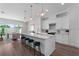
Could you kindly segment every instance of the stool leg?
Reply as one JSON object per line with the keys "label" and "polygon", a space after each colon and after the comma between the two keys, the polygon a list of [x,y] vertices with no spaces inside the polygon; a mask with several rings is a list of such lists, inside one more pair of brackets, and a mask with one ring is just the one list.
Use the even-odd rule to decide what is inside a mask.
{"label": "stool leg", "polygon": [[39,45],[39,51],[41,57],[41,50]]}
{"label": "stool leg", "polygon": [[34,47],[34,57],[35,55],[35,45]]}
{"label": "stool leg", "polygon": [[27,40],[27,47],[29,50],[29,42]]}
{"label": "stool leg", "polygon": [[33,44],[34,43],[30,43],[30,52],[31,50],[33,47],[32,48]]}
{"label": "stool leg", "polygon": [[26,46],[28,49],[28,44],[27,46],[28,42],[26,40]]}
{"label": "stool leg", "polygon": [[30,49],[31,52],[31,42],[29,47]]}

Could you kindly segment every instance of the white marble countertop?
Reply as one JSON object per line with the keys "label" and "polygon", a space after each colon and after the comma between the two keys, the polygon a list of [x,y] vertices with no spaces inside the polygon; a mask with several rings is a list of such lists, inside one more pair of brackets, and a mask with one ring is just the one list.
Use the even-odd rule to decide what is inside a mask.
{"label": "white marble countertop", "polygon": [[51,36],[55,36],[53,35],[52,35],[45,33],[7,33],[12,35],[13,34],[25,34],[25,35],[34,37],[43,39],[47,39],[51,37]]}
{"label": "white marble countertop", "polygon": [[50,36],[54,36],[49,34],[43,33],[26,33],[28,34],[24,33],[20,33],[23,34],[25,34],[26,35],[35,37],[45,39],[49,38]]}

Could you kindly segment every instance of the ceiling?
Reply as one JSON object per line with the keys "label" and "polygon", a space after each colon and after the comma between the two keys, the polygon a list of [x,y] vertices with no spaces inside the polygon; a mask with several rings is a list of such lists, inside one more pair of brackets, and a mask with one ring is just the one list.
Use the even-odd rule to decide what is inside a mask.
{"label": "ceiling", "polygon": [[[63,5],[62,5],[59,3],[47,3],[43,4],[37,3],[0,3],[0,18],[12,19],[20,21],[28,21],[31,15],[31,9],[30,5],[34,6],[32,8],[32,15],[33,19],[40,17],[40,15],[42,8],[42,4],[43,6],[43,11],[47,13],[48,16],[51,16],[56,13],[67,9],[68,8],[72,7],[73,6],[77,4],[71,4],[67,3]],[[48,12],[45,11],[48,10]],[[25,19],[23,18],[26,17]]]}

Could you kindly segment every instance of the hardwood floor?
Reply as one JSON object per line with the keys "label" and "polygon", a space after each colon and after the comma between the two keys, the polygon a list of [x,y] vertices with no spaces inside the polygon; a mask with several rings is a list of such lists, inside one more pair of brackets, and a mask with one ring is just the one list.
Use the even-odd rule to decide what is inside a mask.
{"label": "hardwood floor", "polygon": [[79,56],[79,48],[72,47],[67,45],[56,43],[56,50],[50,55],[57,56]]}
{"label": "hardwood floor", "polygon": [[2,41],[0,41],[0,56],[32,56],[33,54],[32,55],[33,51],[31,51],[28,49],[23,45],[22,45],[20,41],[14,41],[10,43],[6,43]]}
{"label": "hardwood floor", "polygon": [[[0,41],[0,56],[33,56],[33,50],[30,50],[22,44],[21,43],[20,41],[13,41],[10,43],[5,43],[4,41]],[[72,47],[65,45],[56,43],[56,50],[50,55],[53,56],[79,56],[79,49],[77,48]]]}

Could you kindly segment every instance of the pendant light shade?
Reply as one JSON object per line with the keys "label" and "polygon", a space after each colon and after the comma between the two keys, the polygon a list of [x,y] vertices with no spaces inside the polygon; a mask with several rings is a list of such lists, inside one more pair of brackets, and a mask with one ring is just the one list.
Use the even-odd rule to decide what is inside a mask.
{"label": "pendant light shade", "polygon": [[26,10],[24,10],[24,22],[26,19]]}
{"label": "pendant light shade", "polygon": [[31,11],[30,21],[31,19],[32,21],[32,5],[30,5]]}
{"label": "pendant light shade", "polygon": [[44,16],[44,13],[42,11],[41,16]]}
{"label": "pendant light shade", "polygon": [[40,15],[43,16],[44,16],[43,5],[42,3],[42,10]]}

